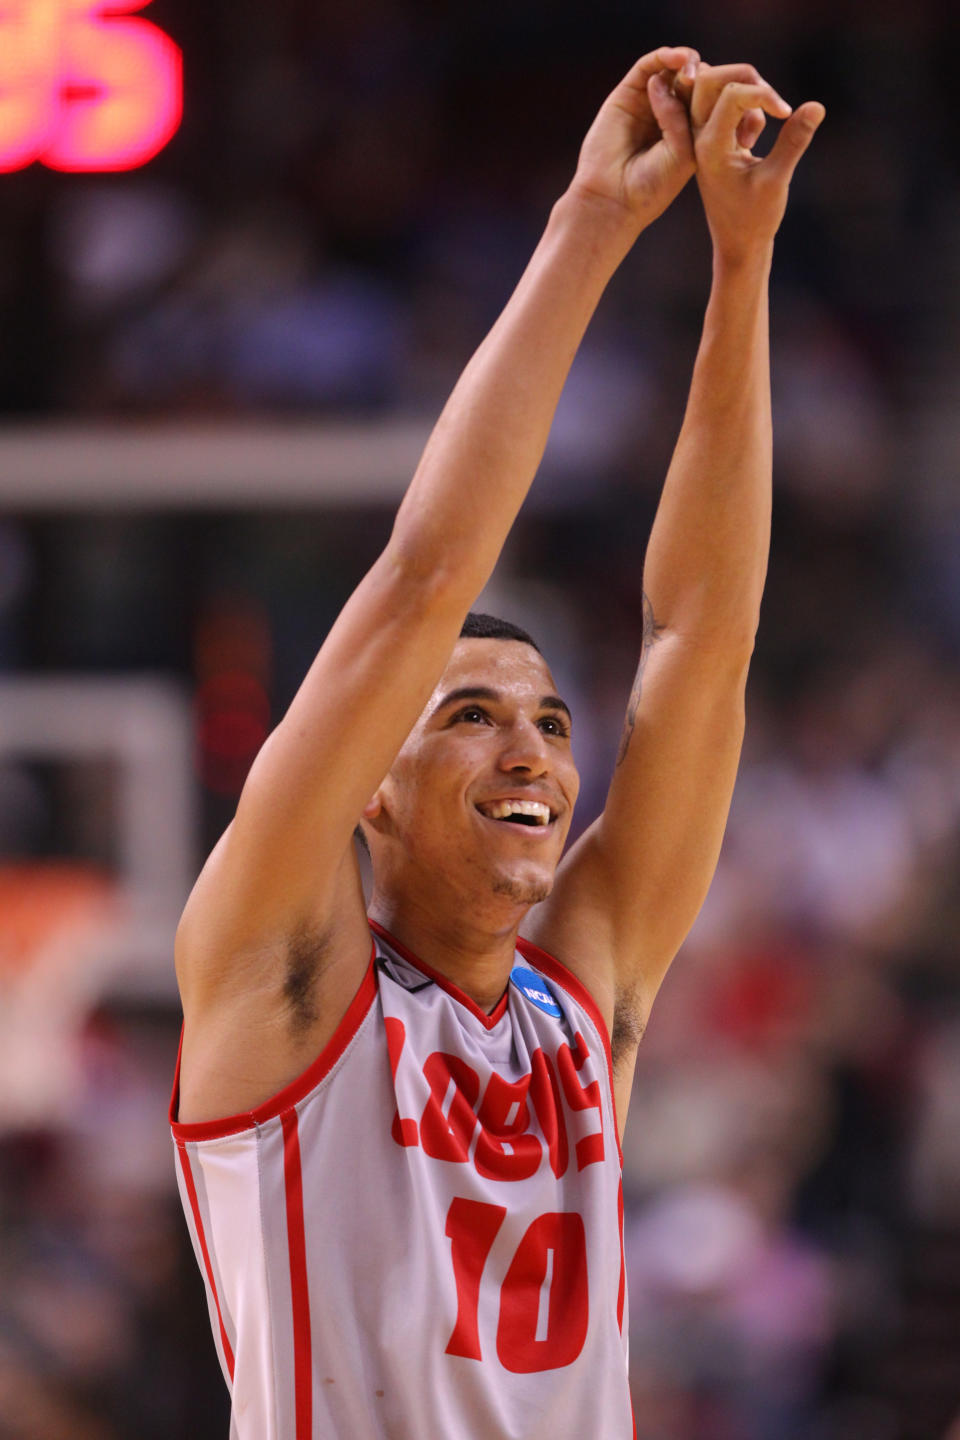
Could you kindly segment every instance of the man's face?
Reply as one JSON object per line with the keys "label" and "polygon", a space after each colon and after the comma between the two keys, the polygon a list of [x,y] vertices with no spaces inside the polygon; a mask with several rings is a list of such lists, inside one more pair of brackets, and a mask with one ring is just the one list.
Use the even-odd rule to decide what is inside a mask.
{"label": "man's face", "polygon": [[460,639],[437,687],[378,792],[379,812],[374,820],[375,876],[392,888],[433,886],[481,905],[496,898],[529,907],[548,895],[568,831],[580,782],[570,746],[570,717],[541,655],[529,645],[514,640]]}

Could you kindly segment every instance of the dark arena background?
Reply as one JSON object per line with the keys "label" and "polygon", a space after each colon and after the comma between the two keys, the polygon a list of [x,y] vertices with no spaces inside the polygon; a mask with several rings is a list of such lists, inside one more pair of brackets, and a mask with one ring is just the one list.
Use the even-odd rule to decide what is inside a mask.
{"label": "dark arena background", "polygon": [[[775,527],[770,577],[750,687],[746,749],[722,860],[705,909],[662,991],[642,1047],[625,1149],[632,1382],[639,1440],[956,1440],[960,1435],[960,498],[960,217],[956,15],[947,0],[678,0],[552,0],[154,1],[141,9],[24,2],[0,8],[0,1431],[1,1440],[160,1440],[227,1436],[227,1404],[176,1188],[165,1114],[180,1022],[170,953],[177,916],[201,861],[229,819],[252,757],[288,702],[338,609],[387,536],[393,510],[449,389],[518,278],[599,103],[637,55],[661,43],[693,43],[710,61],[749,60],[793,103],[820,98],[828,117],[797,177],[774,264]],[[576,712],[582,823],[600,805],[639,646],[642,550],[681,414],[710,274],[706,230],[693,185],[621,268],[574,365],[538,481],[485,601],[536,634]],[[78,27],[104,63],[104,76],[71,69]]]}

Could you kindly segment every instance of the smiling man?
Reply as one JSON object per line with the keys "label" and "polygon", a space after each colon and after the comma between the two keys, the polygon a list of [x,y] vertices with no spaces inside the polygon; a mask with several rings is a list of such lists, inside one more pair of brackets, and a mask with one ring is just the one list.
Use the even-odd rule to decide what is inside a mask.
{"label": "smiling man", "polygon": [[[578,166],[515,293],[452,393],[398,513],[389,544],[345,606],[290,707],[254,762],[232,823],[202,870],[178,929],[176,955],[185,1022],[172,1117],[180,1187],[240,1440],[625,1437],[630,1434],[619,1147],[640,1036],[659,983],[697,913],[716,864],[742,741],[744,688],[763,588],[769,533],[771,451],[767,330],[768,269],[791,174],[823,115],[815,102],[792,110],[749,65],[708,66],[682,46],[643,56],[603,105],[583,144]],[[605,810],[561,860],[578,789],[567,708],[529,635],[468,610],[491,572],[538,465],[565,376],[606,283],[638,237],[696,172],[714,248],[713,283],[687,409],[646,553],[639,665]],[[358,821],[371,852],[374,890],[367,914],[352,839]],[[751,154],[767,114],[785,122],[768,157]]]}
{"label": "smiling man", "polygon": [[[485,926],[489,901],[490,922],[499,930],[504,898],[527,909],[548,897],[572,817],[579,781],[570,746],[571,716],[566,702],[556,694],[549,668],[530,637],[517,627],[491,617],[471,614],[438,686],[397,757],[382,786],[364,810],[365,838],[372,853],[375,889],[369,911],[388,925],[405,926],[399,910],[421,905],[426,915],[458,914],[458,926],[468,917]],[[503,992],[502,978],[491,1003]]]}

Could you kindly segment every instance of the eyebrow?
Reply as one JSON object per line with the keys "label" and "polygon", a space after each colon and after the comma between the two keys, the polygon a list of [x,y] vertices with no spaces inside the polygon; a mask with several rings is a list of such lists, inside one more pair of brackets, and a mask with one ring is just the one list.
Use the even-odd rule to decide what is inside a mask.
{"label": "eyebrow", "polygon": [[[451,704],[468,700],[483,700],[495,703],[502,701],[502,694],[493,688],[485,686],[467,686],[452,690],[442,697],[431,713],[436,714]],[[538,708],[558,711],[564,714],[572,721],[571,709],[562,698],[556,695],[548,694],[540,698]]]}

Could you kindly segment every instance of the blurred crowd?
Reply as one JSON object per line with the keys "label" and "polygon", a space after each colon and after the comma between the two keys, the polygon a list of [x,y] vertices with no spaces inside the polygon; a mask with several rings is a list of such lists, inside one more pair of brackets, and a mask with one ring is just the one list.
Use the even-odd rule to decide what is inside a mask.
{"label": "blurred crowd", "polygon": [[[433,415],[519,275],[598,102],[638,52],[688,37],[710,60],[751,58],[789,100],[823,99],[828,119],[800,170],[777,251],[773,306],[776,491],[773,559],[749,694],[746,748],[720,867],[705,908],[663,988],[644,1039],[624,1149],[632,1379],[639,1440],[958,1440],[960,1421],[960,502],[954,477],[960,436],[960,202],[950,6],[934,3],[760,4],[569,4],[357,0],[347,5],[184,6],[159,0],[152,9],[187,53],[185,128],[148,170],[124,176],[62,177],[37,169],[0,178],[0,413],[4,420]],[[126,999],[108,989],[59,1043],[73,1050],[76,1082],[55,1117],[0,1121],[0,1440],[138,1440],[227,1434],[227,1405],[178,1201],[164,1118],[179,1025],[175,1001]],[[264,726],[281,715],[332,619],[389,530],[385,506],[335,512],[6,514],[0,518],[0,675],[164,671],[195,698],[202,816],[197,865],[226,823]],[[709,250],[692,186],[616,277],[574,366],[535,493],[485,602],[535,633],[572,703],[585,824],[601,805],[636,659],[644,543],[680,417],[709,276]],[[0,863],[62,859],[110,870],[114,798],[108,773],[83,777],[0,753]],[[231,709],[209,688],[220,656],[250,673],[257,705]],[[0,919],[0,1005],[26,981]]]}

